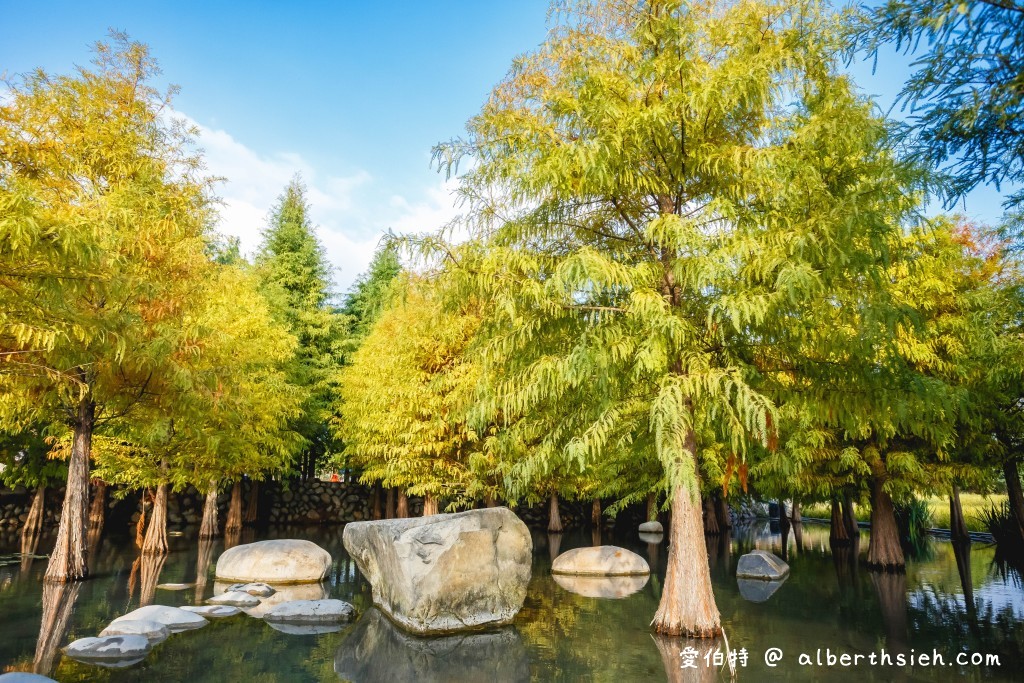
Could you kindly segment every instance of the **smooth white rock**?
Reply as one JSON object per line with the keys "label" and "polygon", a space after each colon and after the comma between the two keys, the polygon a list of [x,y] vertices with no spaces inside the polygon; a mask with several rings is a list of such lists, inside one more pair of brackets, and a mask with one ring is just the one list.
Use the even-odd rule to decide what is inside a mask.
{"label": "smooth white rock", "polygon": [[8,673],[0,674],[0,683],[57,683],[54,679],[37,674],[25,672],[10,672]]}
{"label": "smooth white rock", "polygon": [[134,620],[149,620],[164,624],[172,633],[204,627],[208,622],[202,616],[179,608],[161,605],[148,605],[139,608],[114,620],[111,625],[121,621]]}
{"label": "smooth white rock", "polygon": [[120,619],[110,623],[99,635],[103,636],[116,635],[139,635],[145,637],[153,644],[161,643],[170,635],[170,631],[166,625],[152,620],[139,620]]}
{"label": "smooth white rock", "polygon": [[657,521],[648,521],[639,525],[638,531],[642,533],[651,533],[660,534],[664,532],[663,525]]}
{"label": "smooth white rock", "polygon": [[332,558],[328,552],[310,541],[294,539],[274,539],[235,546],[222,553],[216,563],[216,578],[221,581],[283,583],[319,582],[326,577],[331,568]]}
{"label": "smooth white rock", "polygon": [[78,639],[64,648],[64,653],[72,658],[80,660],[132,660],[144,657],[151,650],[151,642],[146,638],[139,635],[118,635],[116,636],[90,637]]}
{"label": "smooth white rock", "polygon": [[212,605],[227,605],[239,607],[254,607],[260,604],[261,600],[253,595],[240,591],[228,591],[228,592],[208,598],[205,602]]}
{"label": "smooth white rock", "polygon": [[232,585],[227,588],[227,592],[234,591],[241,591],[261,598],[268,597],[277,593],[276,589],[266,583],[260,582],[253,582],[251,583],[237,583]]}
{"label": "smooth white rock", "polygon": [[553,561],[551,571],[554,574],[593,576],[617,576],[646,575],[650,573],[649,565],[642,557],[628,550],[612,545],[572,549],[560,555]]}
{"label": "smooth white rock", "polygon": [[778,581],[788,576],[790,570],[787,563],[772,553],[762,550],[755,550],[740,557],[738,562],[736,575],[738,579],[753,579],[769,581]]}
{"label": "smooth white rock", "polygon": [[242,613],[242,610],[235,606],[227,605],[205,605],[201,606],[184,606],[180,608],[184,610],[195,613],[207,618],[222,618],[231,617]]}
{"label": "smooth white rock", "polygon": [[156,586],[157,589],[171,591],[179,591],[186,590],[195,586],[195,583],[163,583]]}
{"label": "smooth white rock", "polygon": [[263,618],[266,622],[297,624],[333,624],[351,621],[355,614],[355,610],[349,603],[336,599],[324,599],[320,600],[298,600],[286,602],[277,605],[264,614]]}
{"label": "smooth white rock", "polygon": [[[330,591],[326,583],[301,583],[299,584],[280,584],[276,586],[276,592],[272,595],[263,599],[259,604],[253,607],[241,607],[242,611],[253,618],[260,618],[276,605],[295,600],[311,600],[326,599],[330,597]],[[214,587],[214,595],[219,595],[227,592],[231,584],[215,582]]]}

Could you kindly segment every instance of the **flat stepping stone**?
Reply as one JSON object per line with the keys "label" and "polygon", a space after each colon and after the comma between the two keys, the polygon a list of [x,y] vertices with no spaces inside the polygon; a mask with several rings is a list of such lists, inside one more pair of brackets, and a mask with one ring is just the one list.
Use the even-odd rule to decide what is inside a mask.
{"label": "flat stepping stone", "polygon": [[569,550],[556,558],[552,564],[551,573],[558,574],[592,576],[626,576],[651,574],[649,565],[640,555],[616,546],[607,545]]}
{"label": "flat stepping stone", "polygon": [[148,654],[152,646],[148,639],[140,635],[117,635],[115,636],[89,637],[76,640],[64,648],[64,653],[72,659],[89,663],[96,662],[118,663],[126,665],[140,661]]}
{"label": "flat stepping stone", "polygon": [[268,597],[275,594],[277,590],[266,583],[259,582],[253,583],[237,583],[228,587],[227,592],[239,591],[258,597]]}
{"label": "flat stepping stone", "polygon": [[736,575],[738,579],[756,579],[768,581],[778,581],[788,576],[790,570],[788,564],[780,558],[769,552],[762,550],[755,550],[740,557],[738,562]]}
{"label": "flat stepping stone", "polygon": [[260,599],[247,593],[240,591],[231,591],[209,598],[205,602],[212,605],[227,605],[239,607],[255,607],[261,603]]}
{"label": "flat stepping stone", "polygon": [[175,607],[159,605],[148,605],[137,609],[111,622],[111,626],[121,621],[136,620],[153,621],[163,624],[171,633],[200,628],[208,624],[207,620],[200,615]]}
{"label": "flat stepping stone", "polygon": [[281,603],[268,610],[263,617],[265,621],[277,623],[316,625],[341,623],[351,621],[355,614],[353,606],[341,600],[333,599],[324,599],[320,600],[295,600]]}
{"label": "flat stepping stone", "polygon": [[0,675],[0,683],[57,683],[54,679],[41,675],[33,673],[21,672],[11,672]]}
{"label": "flat stepping stone", "polygon": [[163,583],[157,585],[156,588],[160,590],[175,591],[180,591],[190,589],[196,585],[193,583]]}
{"label": "flat stepping stone", "polygon": [[207,618],[214,618],[214,619],[231,617],[242,613],[242,610],[237,607],[229,605],[206,605],[202,606],[184,606],[180,609],[200,615]]}
{"label": "flat stepping stone", "polygon": [[151,644],[156,644],[164,641],[170,635],[170,631],[165,624],[149,620],[133,620],[121,619],[113,622],[100,632],[99,636],[128,635],[139,635],[148,639]]}
{"label": "flat stepping stone", "polygon": [[657,521],[648,521],[639,525],[638,531],[642,533],[662,534],[664,532],[663,525]]}

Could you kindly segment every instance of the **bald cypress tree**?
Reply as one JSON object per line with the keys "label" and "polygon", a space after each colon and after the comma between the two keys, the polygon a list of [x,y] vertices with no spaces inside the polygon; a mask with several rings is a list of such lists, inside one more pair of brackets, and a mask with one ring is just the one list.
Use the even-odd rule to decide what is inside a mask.
{"label": "bald cypress tree", "polygon": [[752,446],[773,447],[776,406],[760,386],[763,372],[786,372],[787,356],[805,332],[800,313],[837,287],[865,287],[878,280],[887,242],[917,205],[915,190],[923,178],[888,151],[888,129],[839,72],[835,57],[843,43],[844,21],[821,2],[714,2],[663,0],[639,4],[615,0],[557,5],[555,29],[538,51],[520,58],[468,126],[467,135],[437,148],[441,167],[453,172],[461,158],[472,157],[475,166],[460,177],[467,204],[466,226],[476,241],[457,251],[445,248],[456,291],[485,300],[480,349],[485,376],[499,378],[484,389],[483,404],[492,419],[522,415],[575,398],[572,438],[554,433],[564,444],[553,457],[590,461],[623,454],[617,443],[646,437],[668,482],[672,516],[667,574],[654,628],[663,633],[711,637],[722,630],[708,568],[700,500],[702,451],[727,449],[742,459]]}

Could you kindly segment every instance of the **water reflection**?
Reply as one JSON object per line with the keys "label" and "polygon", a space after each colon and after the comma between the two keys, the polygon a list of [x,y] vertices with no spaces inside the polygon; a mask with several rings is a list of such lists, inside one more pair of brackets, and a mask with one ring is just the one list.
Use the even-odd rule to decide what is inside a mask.
{"label": "water reflection", "polygon": [[[705,653],[717,649],[725,653],[724,644],[718,639],[696,639],[672,637],[653,633],[651,637],[655,644],[664,668],[665,680],[669,683],[709,683],[719,680],[719,668],[712,666],[707,666],[704,657]],[[692,651],[698,653],[694,662],[695,666],[683,666],[683,651]]]}
{"label": "water reflection", "polygon": [[640,591],[646,586],[649,580],[649,575],[633,576],[582,576],[555,574],[551,576],[557,585],[566,590],[585,597],[609,599],[621,599]]}
{"label": "water reflection", "polygon": [[45,583],[42,589],[42,616],[33,660],[32,671],[38,674],[48,676],[53,671],[55,658],[64,642],[82,586],[80,582],[73,583]]}
{"label": "water reflection", "polygon": [[512,627],[490,632],[461,634],[428,638],[412,636],[399,629],[375,608],[370,608],[336,651],[334,669],[341,679],[355,683],[414,681],[421,683],[525,682],[530,680],[530,663],[526,648],[517,630]]}

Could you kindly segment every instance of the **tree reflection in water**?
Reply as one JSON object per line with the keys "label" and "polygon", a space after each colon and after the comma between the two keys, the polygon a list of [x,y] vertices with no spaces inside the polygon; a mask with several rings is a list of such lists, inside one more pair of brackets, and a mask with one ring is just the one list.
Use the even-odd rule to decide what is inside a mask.
{"label": "tree reflection in water", "polygon": [[54,670],[54,661],[59,648],[68,632],[72,615],[82,587],[82,582],[71,582],[69,583],[44,583],[42,590],[42,615],[32,668],[35,673],[47,676]]}

